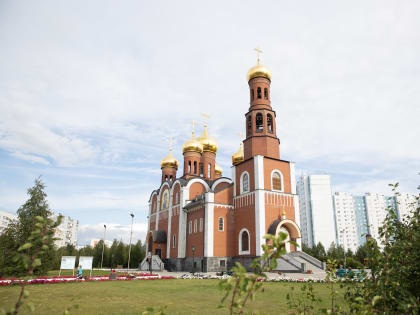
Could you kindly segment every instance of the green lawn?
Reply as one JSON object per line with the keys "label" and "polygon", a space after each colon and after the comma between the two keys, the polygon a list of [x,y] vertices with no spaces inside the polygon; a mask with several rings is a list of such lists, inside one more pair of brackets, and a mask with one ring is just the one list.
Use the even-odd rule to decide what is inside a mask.
{"label": "green lawn", "polygon": [[[141,314],[148,306],[157,308],[162,305],[167,305],[166,314],[226,314],[226,309],[216,309],[222,295],[218,288],[218,280],[180,280],[151,280],[117,281],[57,284],[32,285],[27,287],[30,294],[28,301],[34,302],[36,309],[35,314],[62,314],[64,309],[74,304],[78,304],[80,309],[70,312],[74,314]],[[263,292],[258,293],[255,301],[251,302],[249,309],[257,311],[261,314],[284,314],[287,310],[286,294],[290,291],[291,283],[265,283]],[[0,287],[0,309],[8,309],[14,305],[18,295],[19,287]],[[324,284],[314,284],[315,291],[323,300],[326,307],[328,299],[328,287]],[[30,313],[24,308],[22,314]],[[303,284],[292,284],[298,287]]]}

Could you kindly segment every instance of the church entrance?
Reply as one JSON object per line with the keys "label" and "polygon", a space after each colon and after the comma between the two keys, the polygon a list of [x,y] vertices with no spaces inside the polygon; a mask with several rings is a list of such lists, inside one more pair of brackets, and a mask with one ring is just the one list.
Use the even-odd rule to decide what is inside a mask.
{"label": "church entrance", "polygon": [[156,248],[155,251],[155,255],[159,256],[159,258],[163,258],[161,256],[161,248]]}
{"label": "church entrance", "polygon": [[301,236],[300,230],[299,228],[294,221],[286,219],[278,219],[274,221],[273,221],[268,230],[268,233],[274,235],[278,235],[279,232],[283,232],[283,233],[287,234],[286,242],[285,247],[287,253],[297,250],[294,245],[290,244],[289,242],[290,240],[296,242]]}

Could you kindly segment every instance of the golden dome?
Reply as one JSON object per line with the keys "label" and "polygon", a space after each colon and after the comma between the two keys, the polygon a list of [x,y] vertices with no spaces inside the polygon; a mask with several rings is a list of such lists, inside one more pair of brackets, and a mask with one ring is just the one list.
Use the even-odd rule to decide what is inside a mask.
{"label": "golden dome", "polygon": [[178,161],[174,158],[172,154],[172,150],[171,149],[168,155],[168,156],[163,159],[162,160],[160,164],[161,168],[162,169],[168,167],[169,167],[173,168],[178,169]]}
{"label": "golden dome", "polygon": [[243,148],[243,144],[241,143],[238,151],[232,155],[232,164],[234,165],[239,163],[243,161],[244,161],[244,155]]}
{"label": "golden dome", "polygon": [[190,152],[196,152],[201,153],[203,150],[203,146],[201,142],[196,139],[195,138],[194,133],[193,131],[191,139],[185,142],[182,148],[183,153]]}
{"label": "golden dome", "polygon": [[218,164],[215,164],[215,173],[216,175],[220,175],[221,177],[223,170]]}
{"label": "golden dome", "polygon": [[271,79],[272,75],[270,70],[264,66],[258,63],[258,64],[250,69],[249,70],[247,74],[247,80],[249,81],[254,78],[259,77],[263,77],[269,79],[271,82]]}
{"label": "golden dome", "polygon": [[204,126],[203,134],[199,137],[196,139],[201,143],[203,147],[203,151],[211,152],[216,153],[218,148],[216,140],[212,137],[208,136],[207,127],[206,123]]}

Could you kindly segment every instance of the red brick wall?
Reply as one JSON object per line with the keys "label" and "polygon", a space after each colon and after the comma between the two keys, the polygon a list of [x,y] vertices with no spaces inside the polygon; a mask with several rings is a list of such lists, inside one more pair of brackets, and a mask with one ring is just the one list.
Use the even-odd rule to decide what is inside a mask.
{"label": "red brick wall", "polygon": [[191,185],[189,191],[189,200],[191,200],[195,198],[196,196],[201,195],[204,191],[205,193],[205,188],[202,183],[196,182]]}
{"label": "red brick wall", "polygon": [[272,189],[271,184],[271,173],[274,169],[278,169],[282,174],[283,176],[284,188],[284,192],[287,193],[291,193],[291,185],[290,170],[290,166],[289,162],[282,161],[265,158],[264,159],[264,185],[266,190],[270,190]]}
{"label": "red brick wall", "polygon": [[[214,202],[218,204],[228,204],[232,205],[233,201],[233,186],[231,186],[227,188],[220,191],[216,193],[215,194],[214,198]],[[223,184],[226,184],[223,186],[227,186],[229,184],[225,183],[223,183],[216,186],[219,187]]]}
{"label": "red brick wall", "polygon": [[[172,209],[171,228],[171,234],[169,242],[170,240],[170,258],[177,258],[178,256],[178,249],[179,237],[178,233],[179,225],[179,214],[180,206],[174,206]],[[173,248],[172,239],[173,235],[176,235],[176,241],[175,248]]]}
{"label": "red brick wall", "polygon": [[[200,257],[204,256],[204,228],[205,224],[204,219],[204,209],[203,207],[197,210],[193,210],[187,214],[187,224],[186,253],[186,257],[192,257],[192,245],[194,245],[196,249],[195,252],[195,257]],[[200,225],[200,218],[203,218],[203,229],[201,233],[199,229]],[[189,234],[189,225],[190,219],[192,222],[192,232],[193,233]],[[194,233],[194,220],[197,220],[197,231],[198,232]]]}
{"label": "red brick wall", "polygon": [[[214,240],[213,255],[217,257],[221,257],[230,256],[234,255],[234,244],[235,224],[234,211],[228,207],[218,206],[214,206]],[[219,232],[219,218],[223,218],[224,222],[224,230]]]}
{"label": "red brick wall", "polygon": [[254,169],[254,160],[250,159],[236,166],[236,177],[236,195],[240,195],[240,177],[243,172],[246,171],[249,173],[249,183],[250,189],[252,192],[255,188]]}

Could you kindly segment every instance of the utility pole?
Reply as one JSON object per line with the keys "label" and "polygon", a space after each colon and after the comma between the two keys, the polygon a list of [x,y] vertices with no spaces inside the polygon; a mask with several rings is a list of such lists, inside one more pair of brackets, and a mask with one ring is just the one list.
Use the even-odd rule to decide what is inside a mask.
{"label": "utility pole", "polygon": [[134,215],[132,212],[130,215],[132,219],[131,225],[130,236],[129,250],[128,257],[128,264],[127,271],[130,267],[130,263],[131,253],[131,247],[132,237],[132,233],[133,223]]}
{"label": "utility pole", "polygon": [[101,265],[101,270],[103,266],[104,248],[105,244],[106,230],[106,225],[104,225],[104,231],[103,246],[102,252]]}

